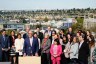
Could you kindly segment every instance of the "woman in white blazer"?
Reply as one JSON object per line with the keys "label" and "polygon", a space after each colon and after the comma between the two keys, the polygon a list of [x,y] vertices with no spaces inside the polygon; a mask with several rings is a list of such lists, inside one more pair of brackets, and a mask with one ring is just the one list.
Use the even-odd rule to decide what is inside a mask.
{"label": "woman in white blazer", "polygon": [[18,52],[21,57],[23,54],[23,50],[24,40],[25,39],[21,38],[21,34],[19,32],[17,35],[17,39],[15,39],[15,47],[17,54]]}

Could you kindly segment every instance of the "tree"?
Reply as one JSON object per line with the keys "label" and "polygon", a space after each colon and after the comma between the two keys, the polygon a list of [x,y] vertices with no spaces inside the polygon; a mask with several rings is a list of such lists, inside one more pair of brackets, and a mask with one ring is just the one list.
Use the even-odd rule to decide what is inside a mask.
{"label": "tree", "polygon": [[43,26],[41,24],[37,24],[36,27],[37,29],[37,27],[41,28]]}
{"label": "tree", "polygon": [[46,17],[44,19],[45,22],[48,22],[49,19]]}
{"label": "tree", "polygon": [[80,17],[76,18],[77,22],[77,23],[72,25],[73,31],[76,31],[80,29],[83,29],[83,22],[84,18],[78,18]]}

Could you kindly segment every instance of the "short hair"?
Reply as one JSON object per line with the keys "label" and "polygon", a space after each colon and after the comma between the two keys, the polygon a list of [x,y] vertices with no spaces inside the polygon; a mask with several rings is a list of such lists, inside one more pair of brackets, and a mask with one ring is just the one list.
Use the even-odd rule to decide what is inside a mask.
{"label": "short hair", "polygon": [[40,27],[36,27],[36,29],[39,28],[40,30]]}
{"label": "short hair", "polygon": [[37,34],[35,31],[34,34]]}
{"label": "short hair", "polygon": [[31,32],[32,34],[33,32],[31,30],[27,33]]}
{"label": "short hair", "polygon": [[15,31],[13,30],[9,33],[12,33],[12,31],[15,35]]}
{"label": "short hair", "polygon": [[56,31],[54,30],[52,30],[52,34],[54,32],[56,35]]}
{"label": "short hair", "polygon": [[60,42],[58,38],[53,41],[58,43],[56,44],[59,45],[60,45]]}
{"label": "short hair", "polygon": [[20,35],[21,36],[20,32],[19,34],[18,32],[17,37]]}
{"label": "short hair", "polygon": [[72,42],[74,38],[76,38],[76,42],[78,42],[78,39],[76,35],[75,34],[72,38]]}
{"label": "short hair", "polygon": [[49,34],[47,33],[45,33],[44,36],[49,36]]}
{"label": "short hair", "polygon": [[63,34],[65,30],[63,29],[60,30],[63,31]]}
{"label": "short hair", "polygon": [[85,39],[85,35],[83,34],[81,34],[81,36],[84,40]]}
{"label": "short hair", "polygon": [[7,30],[3,29],[0,31],[3,32]]}

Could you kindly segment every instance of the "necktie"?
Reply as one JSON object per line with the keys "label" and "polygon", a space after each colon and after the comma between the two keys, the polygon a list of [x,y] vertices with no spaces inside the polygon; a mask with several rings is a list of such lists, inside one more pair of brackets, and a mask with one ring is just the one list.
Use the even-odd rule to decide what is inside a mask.
{"label": "necktie", "polygon": [[4,42],[5,40],[5,36],[3,36]]}

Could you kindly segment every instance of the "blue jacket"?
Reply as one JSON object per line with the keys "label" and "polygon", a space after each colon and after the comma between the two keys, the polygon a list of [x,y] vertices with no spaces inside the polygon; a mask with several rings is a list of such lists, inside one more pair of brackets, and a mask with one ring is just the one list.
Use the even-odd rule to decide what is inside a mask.
{"label": "blue jacket", "polygon": [[32,55],[35,55],[35,53],[38,53],[39,47],[39,45],[38,38],[33,37],[32,45],[31,47],[30,40],[31,39],[27,38],[25,39],[24,44],[23,52],[27,54],[26,55],[30,56],[32,52]]}
{"label": "blue jacket", "polygon": [[0,34],[0,63],[2,60],[2,48],[9,48],[10,46],[9,37],[5,35],[5,41],[2,34],[1,36]]}
{"label": "blue jacket", "polygon": [[5,41],[2,34],[0,37],[0,39],[1,47],[4,48],[9,48],[10,46],[9,37],[5,35]]}
{"label": "blue jacket", "polygon": [[0,43],[0,63],[2,60],[2,53],[1,42]]}

